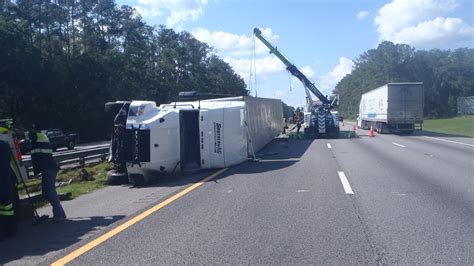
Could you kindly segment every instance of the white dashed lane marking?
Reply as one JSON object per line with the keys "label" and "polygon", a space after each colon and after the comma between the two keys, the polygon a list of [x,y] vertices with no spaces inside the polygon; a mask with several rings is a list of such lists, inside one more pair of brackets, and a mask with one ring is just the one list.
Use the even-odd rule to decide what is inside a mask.
{"label": "white dashed lane marking", "polygon": [[354,194],[353,190],[352,189],[344,172],[340,171],[339,170],[338,174],[341,182],[343,186],[344,190],[346,194]]}
{"label": "white dashed lane marking", "polygon": [[392,143],[393,145],[403,148],[407,147],[405,146],[404,145],[393,142]]}

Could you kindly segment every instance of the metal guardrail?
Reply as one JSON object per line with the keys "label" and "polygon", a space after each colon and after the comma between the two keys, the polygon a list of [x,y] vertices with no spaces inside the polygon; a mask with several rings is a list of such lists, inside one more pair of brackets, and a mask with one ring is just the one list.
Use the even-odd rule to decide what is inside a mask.
{"label": "metal guardrail", "polygon": [[[82,167],[88,161],[101,159],[105,159],[109,151],[109,147],[102,147],[100,148],[88,149],[86,150],[69,152],[65,153],[57,154],[53,154],[53,158],[58,164],[60,166],[79,163]],[[22,162],[25,167],[29,170],[31,169],[32,165],[31,159],[24,159]]]}

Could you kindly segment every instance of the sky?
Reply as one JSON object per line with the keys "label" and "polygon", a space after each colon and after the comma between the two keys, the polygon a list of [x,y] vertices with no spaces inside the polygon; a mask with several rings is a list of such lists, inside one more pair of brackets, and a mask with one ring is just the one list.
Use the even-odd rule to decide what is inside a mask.
{"label": "sky", "polygon": [[133,6],[149,25],[164,25],[177,31],[188,31],[201,41],[207,43],[214,48],[217,55],[232,66],[235,71],[245,80],[251,95],[261,97],[278,98],[295,107],[304,105],[305,95],[303,85],[288,73],[282,63],[264,47],[261,42],[253,37],[253,28],[257,27],[261,29],[265,38],[269,41],[296,66],[312,80],[323,94],[330,95],[338,82],[353,70],[354,60],[367,50],[376,48],[378,44],[384,40],[408,44],[418,49],[454,49],[462,47],[474,48],[474,5],[472,0],[388,0],[384,1],[342,0],[220,0],[116,0],[119,5]]}

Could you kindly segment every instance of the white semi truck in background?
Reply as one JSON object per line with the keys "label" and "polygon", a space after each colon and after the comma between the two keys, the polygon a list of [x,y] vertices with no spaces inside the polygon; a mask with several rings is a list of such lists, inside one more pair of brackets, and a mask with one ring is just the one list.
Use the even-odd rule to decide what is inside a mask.
{"label": "white semi truck in background", "polygon": [[112,153],[117,155],[119,173],[110,173],[108,179],[126,175],[131,183],[147,183],[162,173],[171,173],[178,169],[184,171],[194,171],[202,169],[223,168],[241,163],[253,157],[255,153],[283,131],[283,122],[282,101],[275,99],[257,98],[246,96],[201,100],[197,100],[198,94],[191,92],[180,93],[182,101],[157,106],[155,102],[149,101],[139,101],[108,103],[108,108],[119,114],[116,118],[116,132],[120,133],[113,143],[112,148]]}
{"label": "white semi truck in background", "polygon": [[423,121],[424,95],[423,86],[423,82],[406,82],[402,83],[389,83],[362,95],[359,107],[358,124],[358,128],[368,129],[371,127],[379,133],[402,133],[411,134],[415,129],[416,124],[422,125]]}

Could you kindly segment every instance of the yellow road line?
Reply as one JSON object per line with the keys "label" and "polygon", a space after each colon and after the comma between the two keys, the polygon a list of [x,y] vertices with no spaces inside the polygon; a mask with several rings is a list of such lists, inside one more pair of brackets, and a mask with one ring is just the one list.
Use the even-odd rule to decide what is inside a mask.
{"label": "yellow road line", "polygon": [[51,264],[53,266],[64,265],[68,263],[104,242],[140,221],[150,215],[166,206],[190,192],[202,185],[206,182],[214,178],[224,172],[228,168],[224,168],[179,192],[169,198],[145,211],[126,222],[86,244],[62,258],[56,261]]}

